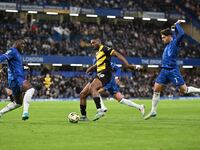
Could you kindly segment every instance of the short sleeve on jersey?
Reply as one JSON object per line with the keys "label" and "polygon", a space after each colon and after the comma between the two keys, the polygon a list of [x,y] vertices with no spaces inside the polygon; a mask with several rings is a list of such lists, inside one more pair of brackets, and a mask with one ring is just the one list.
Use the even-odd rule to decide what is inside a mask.
{"label": "short sleeve on jersey", "polygon": [[8,60],[12,58],[13,58],[14,54],[14,51],[9,49],[4,55],[4,57],[5,55]]}
{"label": "short sleeve on jersey", "polygon": [[114,50],[112,48],[105,46],[104,46],[102,50],[103,50],[104,53],[108,56],[108,55],[112,55],[112,54]]}

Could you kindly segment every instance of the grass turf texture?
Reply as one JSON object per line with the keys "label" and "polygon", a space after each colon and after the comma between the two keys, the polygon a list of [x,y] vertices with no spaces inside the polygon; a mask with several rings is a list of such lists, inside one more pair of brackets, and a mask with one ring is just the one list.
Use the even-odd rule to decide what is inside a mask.
{"label": "grass turf texture", "polygon": [[[200,100],[182,100],[180,101],[162,101],[159,103],[158,116],[149,120],[143,120],[139,111],[130,107],[125,106],[113,101],[106,101],[105,104],[109,109],[106,116],[95,122],[92,121],[86,122],[80,122],[76,124],[69,123],[66,118],[69,113],[74,111],[79,113],[79,101],[57,102],[32,102],[30,110],[30,120],[26,121],[21,120],[22,109],[16,110],[7,114],[0,119],[0,150],[79,150],[200,150]],[[96,111],[93,101],[88,101],[88,117],[92,120],[96,112]],[[146,105],[146,112],[150,111],[151,101],[135,101]],[[0,103],[0,109],[7,104],[3,102],[4,103]]]}

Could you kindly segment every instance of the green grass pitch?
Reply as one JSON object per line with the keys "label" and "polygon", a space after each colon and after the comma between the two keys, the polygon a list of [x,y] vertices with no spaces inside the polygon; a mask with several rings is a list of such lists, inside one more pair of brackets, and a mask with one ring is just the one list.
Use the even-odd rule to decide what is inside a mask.
{"label": "green grass pitch", "polygon": [[[33,102],[30,107],[30,120],[26,121],[22,121],[21,118],[22,109],[21,108],[7,114],[0,119],[0,150],[200,150],[200,100],[188,100],[172,101],[160,101],[158,109],[158,117],[148,120],[143,120],[138,110],[118,103],[114,101],[106,101],[105,104],[109,109],[106,116],[95,122],[91,121],[87,122],[80,122],[76,124],[69,123],[66,118],[69,113],[74,111],[79,113],[79,101],[69,101],[65,102],[61,101],[53,102]],[[96,111],[93,101],[88,101],[88,116],[91,120],[94,116]],[[146,105],[146,112],[150,111],[151,101],[149,100],[145,100],[143,101],[135,101]],[[0,109],[8,103],[0,102]]]}

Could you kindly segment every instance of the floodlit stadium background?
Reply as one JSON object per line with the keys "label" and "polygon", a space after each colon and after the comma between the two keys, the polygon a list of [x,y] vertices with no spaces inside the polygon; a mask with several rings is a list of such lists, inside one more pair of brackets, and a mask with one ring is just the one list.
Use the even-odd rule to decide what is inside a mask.
{"label": "floodlit stadium background", "polygon": [[[180,0],[166,0],[162,1],[144,0],[133,1],[131,0],[107,0],[109,1],[75,0],[68,1],[60,0],[23,0],[19,1],[9,0],[2,0],[0,3],[0,51],[2,55],[12,44],[14,40],[24,37],[27,41],[28,45],[23,53],[23,58],[24,64],[30,67],[26,71],[27,77],[37,89],[34,98],[46,99],[79,99],[79,93],[86,83],[92,78],[85,73],[86,68],[92,64],[95,52],[90,46],[90,41],[92,37],[99,36],[105,44],[112,47],[118,51],[129,60],[130,63],[144,66],[144,70],[130,72],[123,67],[119,61],[114,60],[121,68],[123,72],[121,78],[122,83],[121,92],[128,98],[150,98],[152,95],[152,88],[158,72],[164,46],[162,43],[159,32],[162,29],[170,26],[180,18],[183,22],[182,27],[184,28],[186,35],[181,45],[179,64],[186,83],[198,87],[200,82],[200,23],[200,14],[199,1]],[[171,86],[166,88],[162,95],[165,99],[180,96],[176,89]],[[53,82],[50,91],[50,96],[46,94],[46,89],[43,83],[44,78],[46,74],[50,74]],[[7,85],[6,74],[1,74],[0,79],[1,79],[0,90]],[[5,95],[1,92],[0,99],[6,99]],[[106,97],[110,95],[106,93],[102,96]],[[5,63],[0,67],[6,67]],[[189,96],[199,96],[197,95],[186,95]]]}

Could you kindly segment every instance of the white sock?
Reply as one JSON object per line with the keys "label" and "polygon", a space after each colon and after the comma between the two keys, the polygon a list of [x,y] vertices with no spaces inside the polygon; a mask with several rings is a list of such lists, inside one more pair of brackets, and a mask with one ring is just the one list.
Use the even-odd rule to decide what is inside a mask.
{"label": "white sock", "polygon": [[10,103],[2,109],[0,111],[1,116],[2,115],[17,108],[21,106],[21,105],[14,103],[16,102],[12,102]]}
{"label": "white sock", "polygon": [[154,92],[152,100],[152,105],[151,112],[156,112],[158,103],[160,98],[160,93],[156,92]]}
{"label": "white sock", "polygon": [[31,99],[34,93],[35,89],[34,88],[30,88],[32,89],[27,90],[24,96],[23,103],[23,113],[28,113],[29,105],[31,101]]}
{"label": "white sock", "polygon": [[187,92],[185,93],[200,93],[200,88],[197,88],[190,86],[188,87],[187,88]]}
{"label": "white sock", "polygon": [[135,103],[131,101],[124,98],[121,98],[123,99],[119,102],[122,104],[129,105],[127,106],[138,108],[136,109],[140,109],[141,105]]}
{"label": "white sock", "polygon": [[107,109],[105,106],[103,101],[101,95],[99,95],[100,99],[101,108],[103,109]]}

